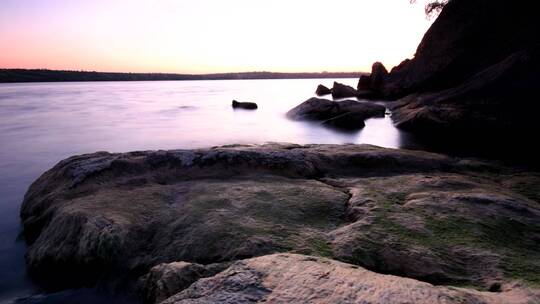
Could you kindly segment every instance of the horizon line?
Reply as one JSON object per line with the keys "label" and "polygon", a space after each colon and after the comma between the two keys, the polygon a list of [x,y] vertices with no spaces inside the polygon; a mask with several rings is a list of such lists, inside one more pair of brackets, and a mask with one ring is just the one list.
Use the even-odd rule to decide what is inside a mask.
{"label": "horizon line", "polygon": [[161,81],[174,80],[178,81],[191,80],[235,80],[280,79],[300,79],[353,78],[357,79],[366,74],[365,72],[330,72],[326,71],[320,72],[276,72],[264,71],[234,72],[199,74],[161,73],[112,72],[107,72],[76,70],[27,69],[6,69],[0,68],[0,83],[37,82],[64,82],[99,81]]}
{"label": "horizon line", "polygon": [[309,72],[305,71],[287,72],[283,72],[263,70],[256,70],[237,72],[220,72],[198,73],[170,72],[130,72],[108,71],[88,70],[66,69],[35,68],[4,68],[0,67],[0,71],[18,70],[21,71],[43,71],[66,72],[72,72],[95,73],[125,74],[134,74],[177,75],[199,76],[212,75],[237,74],[261,73],[284,74],[350,74],[355,73],[364,74],[368,74],[371,72],[365,71],[325,71]]}

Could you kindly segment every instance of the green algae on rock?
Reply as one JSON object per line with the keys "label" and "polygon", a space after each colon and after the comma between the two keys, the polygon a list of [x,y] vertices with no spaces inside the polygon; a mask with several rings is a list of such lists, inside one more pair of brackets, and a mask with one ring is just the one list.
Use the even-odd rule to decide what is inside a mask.
{"label": "green algae on rock", "polygon": [[473,287],[482,291],[517,282],[536,289],[540,280],[540,209],[534,187],[526,187],[538,179],[538,173],[518,170],[476,160],[455,158],[427,152],[388,149],[365,145],[318,145],[268,144],[259,146],[239,145],[196,150],[151,151],[113,154],[103,152],[73,157],[63,161],[42,175],[28,190],[21,211],[25,235],[29,243],[27,262],[31,273],[59,284],[89,284],[104,278],[104,274],[128,274],[135,279],[146,274],[156,265],[180,261],[192,263],[207,264],[235,261],[280,252],[287,252],[327,257],[364,267],[372,271],[417,279],[435,284]]}

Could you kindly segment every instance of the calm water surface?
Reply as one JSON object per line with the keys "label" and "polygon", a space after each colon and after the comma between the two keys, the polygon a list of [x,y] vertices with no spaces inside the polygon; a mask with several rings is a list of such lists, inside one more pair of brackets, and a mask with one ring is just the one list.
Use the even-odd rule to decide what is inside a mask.
{"label": "calm water surface", "polygon": [[[62,159],[72,155],[98,151],[121,152],[136,150],[145,150],[206,147],[236,143],[292,142],[297,143],[367,143],[387,147],[400,147],[406,136],[392,126],[389,117],[368,120],[364,129],[358,132],[344,133],[329,129],[313,123],[290,121],[284,117],[287,111],[312,96],[317,84],[322,83],[331,87],[333,80],[316,79],[312,80],[273,80],[114,82],[11,84],[0,84],[0,303],[39,293],[39,289],[25,275],[24,255],[25,249],[24,242],[18,239],[20,224],[18,213],[23,196],[30,183],[46,170]],[[257,102],[260,108],[256,111],[232,110],[230,104],[232,99]],[[355,86],[357,79],[341,79],[340,82]],[[79,298],[87,291],[82,291],[78,294],[63,296]],[[92,296],[83,296],[91,303],[97,300]],[[63,302],[56,297],[52,302]],[[39,303],[39,298],[31,300]]]}

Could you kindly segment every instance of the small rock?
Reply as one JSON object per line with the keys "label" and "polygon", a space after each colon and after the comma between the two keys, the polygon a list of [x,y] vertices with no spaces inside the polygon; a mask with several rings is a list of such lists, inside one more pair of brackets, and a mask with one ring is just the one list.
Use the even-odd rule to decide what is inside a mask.
{"label": "small rock", "polygon": [[330,89],[323,85],[318,85],[318,86],[316,90],[316,95],[320,96],[327,95],[331,94],[332,93],[331,89]]}
{"label": "small rock", "polygon": [[251,110],[259,109],[256,103],[250,102],[239,102],[235,100],[233,100],[232,103],[232,107],[236,109],[237,108]]}
{"label": "small rock", "polygon": [[332,97],[335,98],[339,98],[356,97],[358,93],[357,90],[352,87],[336,82],[335,81],[333,86],[332,93]]}
{"label": "small rock", "polygon": [[388,72],[387,70],[382,63],[378,62],[375,62],[372,67],[372,72],[370,78],[371,82],[370,83],[370,88],[377,91],[381,89],[387,76],[388,76]]}

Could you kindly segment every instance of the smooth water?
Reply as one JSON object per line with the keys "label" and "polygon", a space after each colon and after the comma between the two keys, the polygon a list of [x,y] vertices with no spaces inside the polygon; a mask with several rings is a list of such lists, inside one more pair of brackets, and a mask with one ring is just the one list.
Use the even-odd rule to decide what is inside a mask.
{"label": "smooth water", "polygon": [[[406,136],[393,126],[389,117],[368,120],[362,131],[345,133],[323,127],[315,123],[289,121],[284,115],[287,111],[312,96],[319,82],[331,87],[333,79],[306,79],[301,80],[249,80],[201,81],[113,82],[49,83],[23,84],[0,84],[0,303],[37,293],[39,289],[26,277],[24,261],[25,243],[17,238],[20,231],[19,208],[25,192],[30,183],[60,160],[72,155],[100,151],[119,152],[143,150],[208,147],[236,143],[290,142],[303,144],[310,143],[365,143],[396,148],[404,145]],[[259,109],[255,111],[235,110],[231,108],[231,100],[258,102]],[[339,82],[355,86],[357,79],[340,79]]]}

